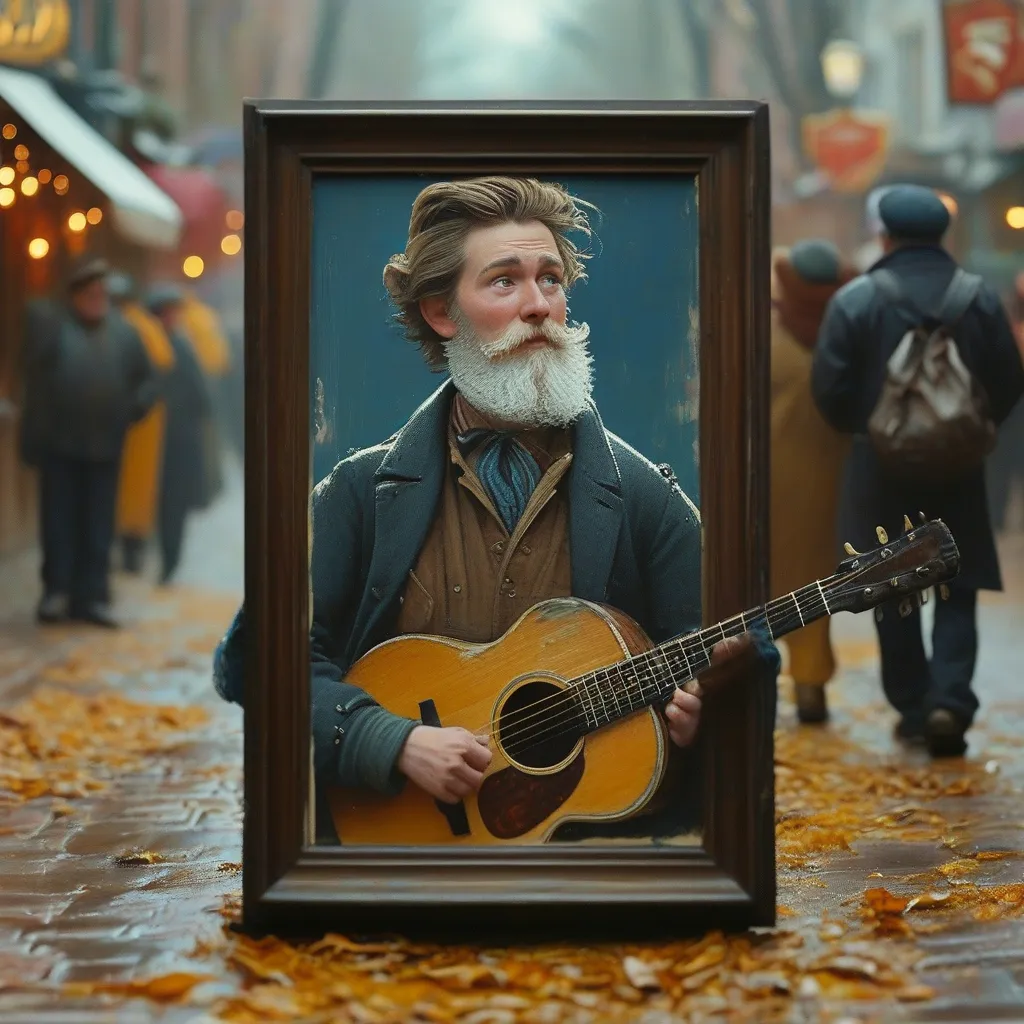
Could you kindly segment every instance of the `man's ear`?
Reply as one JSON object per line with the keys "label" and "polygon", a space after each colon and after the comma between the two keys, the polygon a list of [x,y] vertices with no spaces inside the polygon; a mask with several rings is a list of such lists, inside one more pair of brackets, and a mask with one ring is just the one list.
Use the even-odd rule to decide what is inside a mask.
{"label": "man's ear", "polygon": [[444,296],[432,296],[420,300],[419,305],[420,312],[427,324],[440,336],[447,339],[453,338],[457,332],[457,325],[448,312],[448,303]]}

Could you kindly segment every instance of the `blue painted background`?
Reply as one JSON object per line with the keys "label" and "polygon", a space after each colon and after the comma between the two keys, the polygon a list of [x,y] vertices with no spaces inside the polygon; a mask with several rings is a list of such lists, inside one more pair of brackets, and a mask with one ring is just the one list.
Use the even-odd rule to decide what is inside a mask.
{"label": "blue painted background", "polygon": [[[595,234],[587,267],[588,281],[576,284],[569,297],[571,319],[588,322],[595,365],[594,396],[606,426],[654,461],[671,463],[684,490],[699,503],[697,425],[698,354],[697,349],[697,217],[695,183],[690,179],[607,176],[566,176],[558,179],[575,195],[598,206],[602,215],[590,214]],[[389,256],[404,249],[411,205],[418,191],[435,179],[425,176],[322,176],[314,182],[311,354],[311,396],[318,378],[323,382],[325,411],[331,437],[314,448],[314,477],[320,481],[350,448],[369,446],[393,434],[444,377],[428,372],[417,347],[402,338],[381,279]]]}

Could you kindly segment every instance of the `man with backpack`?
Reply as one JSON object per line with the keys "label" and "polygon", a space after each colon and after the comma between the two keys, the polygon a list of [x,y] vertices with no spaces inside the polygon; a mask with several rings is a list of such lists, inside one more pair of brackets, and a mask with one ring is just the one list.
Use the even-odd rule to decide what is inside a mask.
{"label": "man with backpack", "polygon": [[877,208],[883,257],[833,297],[821,328],[813,362],[812,391],[822,415],[837,429],[854,435],[839,513],[841,536],[861,552],[904,530],[904,515],[944,519],[962,554],[960,575],[937,595],[931,660],[925,654],[919,609],[910,601],[893,602],[876,611],[884,692],[900,716],[896,737],[911,742],[924,741],[933,757],[960,756],[966,751],[965,737],[979,705],[971,686],[977,655],[976,602],[978,590],[1002,590],[999,564],[987,507],[984,462],[994,446],[996,430],[1024,391],[1024,367],[1008,320],[996,293],[975,276],[964,273],[941,245],[951,216],[934,191],[918,186],[895,186],[882,193]]}

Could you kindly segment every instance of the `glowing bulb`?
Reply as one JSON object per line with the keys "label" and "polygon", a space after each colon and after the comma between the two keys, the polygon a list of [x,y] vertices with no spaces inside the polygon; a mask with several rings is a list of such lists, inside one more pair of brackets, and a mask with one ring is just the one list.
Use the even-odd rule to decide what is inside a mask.
{"label": "glowing bulb", "polygon": [[14,154],[16,160],[21,161],[27,161],[29,157],[29,148],[23,144],[20,144],[15,147]]}
{"label": "glowing bulb", "polygon": [[67,176],[62,174],[60,174],[53,178],[53,186],[58,195],[63,195],[69,190],[69,180]]}
{"label": "glowing bulb", "polygon": [[38,171],[38,179],[39,183],[44,185],[50,182],[53,176],[51,171],[45,168]]}
{"label": "glowing bulb", "polygon": [[1024,207],[1016,206],[1008,209],[1006,213],[1006,221],[1009,226],[1014,229],[1024,229]]}
{"label": "glowing bulb", "polygon": [[17,129],[15,125],[11,123],[6,123],[2,129],[2,137],[7,140],[10,140],[16,137]]}
{"label": "glowing bulb", "polygon": [[225,219],[227,227],[233,231],[237,231],[241,230],[244,224],[244,216],[242,212],[237,210],[231,210],[227,212]]}
{"label": "glowing bulb", "polygon": [[29,169],[29,165],[27,161],[23,160],[18,160],[15,165],[17,172],[21,174],[26,174]]}
{"label": "glowing bulb", "polygon": [[182,269],[185,275],[190,278],[198,278],[204,272],[205,264],[201,257],[194,255],[190,255],[184,260]]}
{"label": "glowing bulb", "polygon": [[0,208],[6,208],[12,205],[16,198],[15,191],[9,187],[0,188]]}
{"label": "glowing bulb", "polygon": [[29,256],[34,259],[41,259],[46,256],[49,251],[49,244],[47,240],[40,237],[36,237],[29,242],[28,249]]}
{"label": "glowing bulb", "polygon": [[97,207],[93,207],[88,210],[86,214],[86,218],[89,224],[96,225],[102,221],[103,215],[103,211]]}
{"label": "glowing bulb", "polygon": [[69,216],[67,223],[69,229],[73,232],[80,232],[84,230],[87,223],[86,216],[80,212],[75,212]]}
{"label": "glowing bulb", "polygon": [[242,243],[240,237],[236,234],[229,234],[222,239],[221,244],[221,248],[224,253],[231,256],[236,255],[242,249]]}
{"label": "glowing bulb", "polygon": [[32,176],[26,176],[21,183],[21,191],[26,196],[30,196],[35,195],[39,187],[38,179]]}
{"label": "glowing bulb", "polygon": [[15,180],[15,171],[13,167],[7,166],[2,166],[0,169],[0,186],[8,186]]}

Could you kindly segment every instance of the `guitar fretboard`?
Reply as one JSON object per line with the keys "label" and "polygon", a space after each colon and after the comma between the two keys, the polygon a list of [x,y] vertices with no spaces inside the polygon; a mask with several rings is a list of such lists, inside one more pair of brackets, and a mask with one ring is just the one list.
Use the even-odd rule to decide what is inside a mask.
{"label": "guitar fretboard", "polygon": [[649,651],[613,665],[587,673],[573,680],[570,685],[575,692],[576,714],[583,732],[591,732],[619,720],[635,711],[667,700],[675,690],[710,667],[712,648],[722,640],[740,635],[756,623],[764,624],[773,639],[784,635],[831,614],[826,593],[833,579],[817,581],[785,596],[693,633],[667,641]]}

